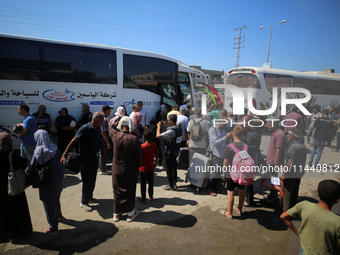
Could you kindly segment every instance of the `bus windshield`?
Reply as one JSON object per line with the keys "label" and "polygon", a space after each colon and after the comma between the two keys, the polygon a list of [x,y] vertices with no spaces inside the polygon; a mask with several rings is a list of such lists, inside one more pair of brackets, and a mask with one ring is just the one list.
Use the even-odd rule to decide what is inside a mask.
{"label": "bus windshield", "polygon": [[228,76],[227,80],[227,84],[235,85],[235,86],[243,88],[249,88],[247,87],[257,88],[261,88],[260,83],[257,76],[252,74],[247,73],[244,73],[240,74],[232,74]]}

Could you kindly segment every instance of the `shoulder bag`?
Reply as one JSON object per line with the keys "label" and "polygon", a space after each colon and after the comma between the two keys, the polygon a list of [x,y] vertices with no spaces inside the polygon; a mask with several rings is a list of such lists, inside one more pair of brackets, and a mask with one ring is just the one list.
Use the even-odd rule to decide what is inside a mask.
{"label": "shoulder bag", "polygon": [[82,159],[80,155],[75,148],[73,148],[66,154],[65,159],[64,167],[68,170],[74,173],[79,173],[82,169],[83,167],[83,163]]}
{"label": "shoulder bag", "polygon": [[10,171],[8,174],[8,195],[11,196],[15,196],[19,194],[25,190],[28,186],[26,184],[26,177],[25,170],[23,169],[14,170],[12,163],[13,152],[12,151],[9,155],[10,167]]}
{"label": "shoulder bag", "polygon": [[51,185],[52,183],[52,175],[53,169],[49,165],[51,160],[48,161],[41,165],[37,162],[36,158],[35,158],[32,165],[27,177],[27,184],[33,186],[33,188],[43,187],[47,187]]}

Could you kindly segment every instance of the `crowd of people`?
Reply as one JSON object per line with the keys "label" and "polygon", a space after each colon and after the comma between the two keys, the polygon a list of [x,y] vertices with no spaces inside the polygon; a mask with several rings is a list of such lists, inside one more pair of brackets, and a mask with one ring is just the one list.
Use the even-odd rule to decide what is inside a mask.
{"label": "crowd of people", "polygon": [[[86,212],[92,212],[91,202],[96,201],[93,194],[95,188],[97,172],[104,174],[112,174],[113,198],[114,202],[113,221],[118,222],[121,214],[127,214],[127,221],[131,222],[139,215],[135,207],[137,182],[139,174],[141,179],[140,191],[141,197],[138,202],[147,204],[146,189],[151,202],[154,198],[154,170],[158,163],[165,168],[168,182],[164,189],[177,191],[177,158],[181,147],[188,147],[189,151],[188,162],[190,163],[195,153],[205,155],[209,152],[213,166],[232,166],[235,155],[239,150],[246,150],[257,167],[265,166],[276,168],[301,169],[300,171],[272,172],[272,176],[279,178],[281,183],[281,195],[273,188],[263,201],[272,202],[279,198],[283,213],[282,219],[297,234],[296,229],[291,225],[290,218],[298,214],[303,215],[303,208],[298,203],[299,186],[307,160],[307,150],[304,144],[303,130],[307,127],[307,143],[312,136],[312,151],[307,167],[317,167],[325,145],[329,146],[332,139],[337,138],[335,151],[339,151],[340,139],[340,114],[331,107],[321,110],[320,106],[313,106],[312,115],[307,118],[294,109],[285,117],[287,126],[284,130],[277,122],[265,120],[249,114],[246,108],[243,116],[236,116],[221,107],[209,106],[209,113],[202,115],[200,107],[191,108],[190,104],[181,106],[173,105],[172,107],[162,104],[154,117],[149,121],[142,100],[132,106],[132,113],[128,115],[125,106],[119,106],[111,119],[112,107],[104,105],[101,112],[91,113],[88,104],[82,104],[82,114],[78,121],[68,113],[68,108],[62,108],[54,123],[58,134],[57,146],[50,141],[49,133],[52,122],[50,116],[46,112],[46,106],[40,105],[37,113],[30,115],[28,105],[19,105],[18,112],[24,119],[22,124],[15,125],[13,131],[21,140],[20,152],[21,160],[15,160],[18,165],[20,161],[29,172],[36,162],[40,164],[48,162],[53,171],[52,184],[48,187],[39,187],[39,196],[44,206],[49,225],[45,232],[53,236],[59,234],[57,223],[64,220],[61,210],[60,201],[64,171],[63,165],[67,154],[73,148],[78,148],[83,166],[81,171],[82,191],[80,206]],[[232,179],[229,172],[222,175],[216,173],[208,176],[205,189],[208,194],[215,197],[220,191],[219,182],[225,182],[227,190],[227,209],[218,211],[229,220],[234,220],[233,213],[243,216],[243,206],[251,206],[255,205],[253,185],[242,185]],[[32,227],[25,192],[13,197],[9,197],[6,189],[2,188],[1,198],[6,205],[6,210],[1,209],[1,223],[4,227],[1,235],[13,240],[32,231]],[[1,148],[1,182],[5,183],[10,167],[8,156],[12,149],[12,141],[9,134],[0,133]],[[271,134],[265,160],[260,150],[261,139],[265,127]],[[20,207],[26,221],[18,226],[18,222],[13,222],[13,211]],[[340,197],[340,192],[325,202],[328,207],[318,204],[320,208],[329,209]],[[238,205],[234,207],[234,193],[237,188],[239,199]],[[111,171],[107,169],[107,162],[112,159]],[[289,120],[294,120],[297,126],[288,125]],[[340,227],[339,218],[334,218],[334,222]],[[239,125],[229,125],[233,121]],[[336,239],[339,244],[339,231]],[[306,243],[302,248],[308,250]],[[251,119],[253,124],[247,124]]]}

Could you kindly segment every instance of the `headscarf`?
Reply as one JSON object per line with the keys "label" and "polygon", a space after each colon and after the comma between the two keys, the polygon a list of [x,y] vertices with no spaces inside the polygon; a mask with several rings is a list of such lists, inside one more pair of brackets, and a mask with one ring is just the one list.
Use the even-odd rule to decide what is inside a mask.
{"label": "headscarf", "polygon": [[122,130],[122,126],[128,126],[129,128],[129,132],[132,133],[135,129],[135,127],[133,121],[129,118],[131,117],[125,116],[123,117],[122,117],[118,124],[117,129],[121,131]]}
{"label": "headscarf", "polygon": [[125,115],[125,108],[121,106],[120,105],[117,109],[116,114],[115,112],[115,116],[117,116],[124,117]]}
{"label": "headscarf", "polygon": [[12,140],[12,139],[9,133],[3,132],[1,132],[0,135],[0,153],[11,152],[13,151]]}
{"label": "headscarf", "polygon": [[40,165],[41,165],[49,161],[57,152],[57,146],[50,141],[49,135],[47,131],[43,130],[39,130],[35,132],[34,137],[34,138],[36,142],[36,147],[34,151],[34,156],[37,160]]}
{"label": "headscarf", "polygon": [[120,105],[120,107],[123,107],[125,111],[124,117],[125,116],[129,116],[129,114],[128,114],[125,106],[124,105]]}
{"label": "headscarf", "polygon": [[66,108],[62,108],[60,112],[64,110],[66,112],[66,116],[62,116],[61,113],[57,118],[57,123],[59,127],[60,128],[64,127],[69,126],[71,121],[74,120],[75,120],[74,117],[68,114],[68,109]]}
{"label": "headscarf", "polygon": [[82,106],[82,108],[83,106],[85,111],[83,112],[88,112],[90,109],[88,104],[87,103],[83,103]]}
{"label": "headscarf", "polygon": [[[81,115],[78,121],[79,122],[82,124],[86,124],[87,123],[91,121],[90,119],[89,120],[86,119],[88,118],[92,117],[92,113],[90,113],[90,109],[88,104],[87,103],[83,103],[82,106],[84,109],[84,110]],[[88,121],[86,123],[83,123],[84,121],[83,119],[86,114],[87,116],[85,121]]]}
{"label": "headscarf", "polygon": [[120,118],[124,117],[125,115],[125,108],[123,106],[119,106],[117,109],[116,114],[115,112],[115,117],[111,119],[109,124],[111,127],[113,123],[116,122],[117,119]]}
{"label": "headscarf", "polygon": [[68,114],[68,109],[64,107],[60,110],[63,111],[63,109],[66,113],[66,117]]}
{"label": "headscarf", "polygon": [[132,116],[132,120],[135,126],[135,129],[134,134],[138,136],[138,137],[141,136],[140,131],[139,133],[138,127],[142,124],[138,123],[138,120],[137,119],[141,116],[143,115],[139,112],[134,112],[136,113]]}

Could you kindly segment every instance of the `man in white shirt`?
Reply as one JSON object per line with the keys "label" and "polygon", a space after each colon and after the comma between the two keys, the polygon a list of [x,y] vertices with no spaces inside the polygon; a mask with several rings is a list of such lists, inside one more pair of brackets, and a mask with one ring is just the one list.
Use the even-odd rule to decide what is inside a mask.
{"label": "man in white shirt", "polygon": [[[187,116],[185,116],[186,110],[186,108],[185,107],[181,107],[179,111],[179,113],[181,114],[177,115],[177,122],[176,124],[182,128],[182,136],[181,147],[186,147],[187,145],[186,146],[188,135],[187,127],[188,127],[189,120]],[[181,126],[180,124],[181,122]]]}

